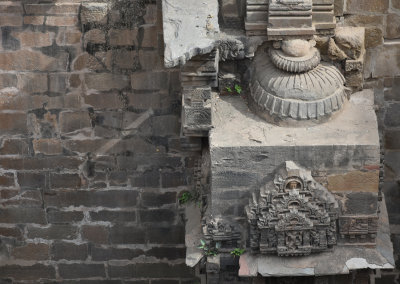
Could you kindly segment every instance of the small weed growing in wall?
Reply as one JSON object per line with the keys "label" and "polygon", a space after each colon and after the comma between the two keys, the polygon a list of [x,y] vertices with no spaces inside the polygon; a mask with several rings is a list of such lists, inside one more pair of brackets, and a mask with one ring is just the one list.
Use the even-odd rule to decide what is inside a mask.
{"label": "small weed growing in wall", "polygon": [[179,200],[179,202],[181,205],[186,204],[192,200],[193,200],[193,197],[191,192],[184,192],[180,195]]}
{"label": "small weed growing in wall", "polygon": [[226,89],[228,93],[234,93],[234,91],[238,94],[240,95],[242,91],[242,87],[240,85],[236,84],[235,84],[234,88],[229,87],[225,87],[225,89]]}
{"label": "small weed growing in wall", "polygon": [[211,247],[207,245],[207,244],[204,240],[200,240],[201,245],[198,248],[202,250],[204,255],[207,256],[214,256],[218,255],[219,251],[218,250],[220,246],[221,245],[217,242],[215,247]]}
{"label": "small weed growing in wall", "polygon": [[242,255],[245,251],[245,249],[237,248],[234,249],[229,253],[235,257],[238,256],[238,257]]}

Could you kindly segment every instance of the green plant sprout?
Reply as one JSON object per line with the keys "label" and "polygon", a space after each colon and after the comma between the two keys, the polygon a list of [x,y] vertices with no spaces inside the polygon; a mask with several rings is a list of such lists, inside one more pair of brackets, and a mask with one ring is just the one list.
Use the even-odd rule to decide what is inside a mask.
{"label": "green plant sprout", "polygon": [[245,251],[245,249],[237,248],[234,249],[229,253],[235,257],[237,256],[241,256]]}
{"label": "green plant sprout", "polygon": [[236,84],[234,88],[235,88],[236,92],[239,94],[241,94],[242,90],[242,87],[241,86]]}
{"label": "green plant sprout", "polygon": [[215,247],[213,248],[208,246],[206,242],[205,241],[201,239],[200,241],[201,245],[198,248],[202,250],[204,255],[207,256],[216,256],[219,252],[218,250],[220,246],[221,245],[217,242]]}
{"label": "green plant sprout", "polygon": [[226,90],[230,93],[232,93],[232,89],[230,87],[226,87]]}
{"label": "green plant sprout", "polygon": [[183,192],[179,198],[179,203],[181,204],[185,204],[192,200],[193,198],[192,194],[189,192],[184,192],[184,194]]}

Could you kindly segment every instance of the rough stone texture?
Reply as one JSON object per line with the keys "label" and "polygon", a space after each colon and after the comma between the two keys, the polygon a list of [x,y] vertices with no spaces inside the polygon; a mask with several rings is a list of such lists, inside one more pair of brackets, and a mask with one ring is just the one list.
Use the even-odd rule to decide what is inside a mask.
{"label": "rough stone texture", "polygon": [[196,0],[188,0],[183,3],[179,0],[163,0],[163,23],[165,47],[164,56],[164,62],[166,67],[172,67],[179,64],[183,64],[192,57],[196,55],[208,53],[214,48],[216,41],[214,35],[219,32],[218,15],[218,2],[211,0],[198,1]]}
{"label": "rough stone texture", "polygon": [[196,283],[193,270],[185,267],[183,222],[181,216],[183,209],[176,203],[179,192],[189,190],[194,161],[199,155],[199,143],[190,143],[180,139],[179,83],[179,69],[166,70],[161,65],[163,49],[159,42],[162,37],[161,0],[123,0],[89,1],[78,0],[44,1],[28,0],[23,1],[0,1],[0,202],[0,283],[170,283]]}
{"label": "rough stone texture", "polygon": [[[251,112],[243,102],[241,98],[235,97],[217,97],[213,103],[213,128],[210,135],[210,143],[212,178],[213,189],[211,195],[212,205],[210,213],[214,216],[235,213],[241,216],[248,197],[258,188],[260,183],[271,178],[275,169],[287,160],[293,159],[295,163],[316,172],[314,177],[329,189],[342,190],[348,190],[347,186],[356,181],[360,182],[354,190],[378,192],[378,181],[377,168],[379,164],[379,140],[377,128],[377,122],[373,109],[373,91],[364,91],[353,95],[349,103],[345,105],[340,115],[323,124],[312,127],[285,128],[266,123]],[[251,172],[244,170],[249,167],[253,168]],[[240,194],[239,198],[233,193]],[[355,180],[351,176],[358,176]],[[234,199],[235,203],[230,202]]]}

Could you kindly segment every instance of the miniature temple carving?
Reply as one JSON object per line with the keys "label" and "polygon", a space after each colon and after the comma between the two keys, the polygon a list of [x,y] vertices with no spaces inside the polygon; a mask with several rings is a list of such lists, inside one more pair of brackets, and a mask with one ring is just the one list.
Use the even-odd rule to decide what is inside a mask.
{"label": "miniature temple carving", "polygon": [[[311,253],[329,250],[337,241],[337,222],[339,210],[338,205],[333,195],[325,188],[315,182],[309,173],[306,174],[292,162],[285,162],[291,167],[290,172],[298,171],[297,175],[288,176],[286,171],[283,175],[277,175],[273,183],[267,184],[260,189],[260,195],[258,200],[254,196],[246,210],[247,216],[250,226],[250,246],[253,252],[259,252],[265,254],[273,253],[282,256],[293,256],[308,255]],[[316,186],[320,187],[319,188],[317,193]]]}

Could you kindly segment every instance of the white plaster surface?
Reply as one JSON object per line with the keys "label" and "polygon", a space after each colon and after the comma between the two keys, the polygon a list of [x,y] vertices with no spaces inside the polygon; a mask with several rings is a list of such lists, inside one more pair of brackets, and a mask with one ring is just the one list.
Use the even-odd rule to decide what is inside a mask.
{"label": "white plaster surface", "polygon": [[215,35],[219,33],[218,16],[218,0],[163,0],[162,4],[164,39],[165,48],[164,57],[164,62],[166,67],[172,67],[179,64],[183,64],[192,57],[199,54],[209,53],[214,47],[216,43]]}

